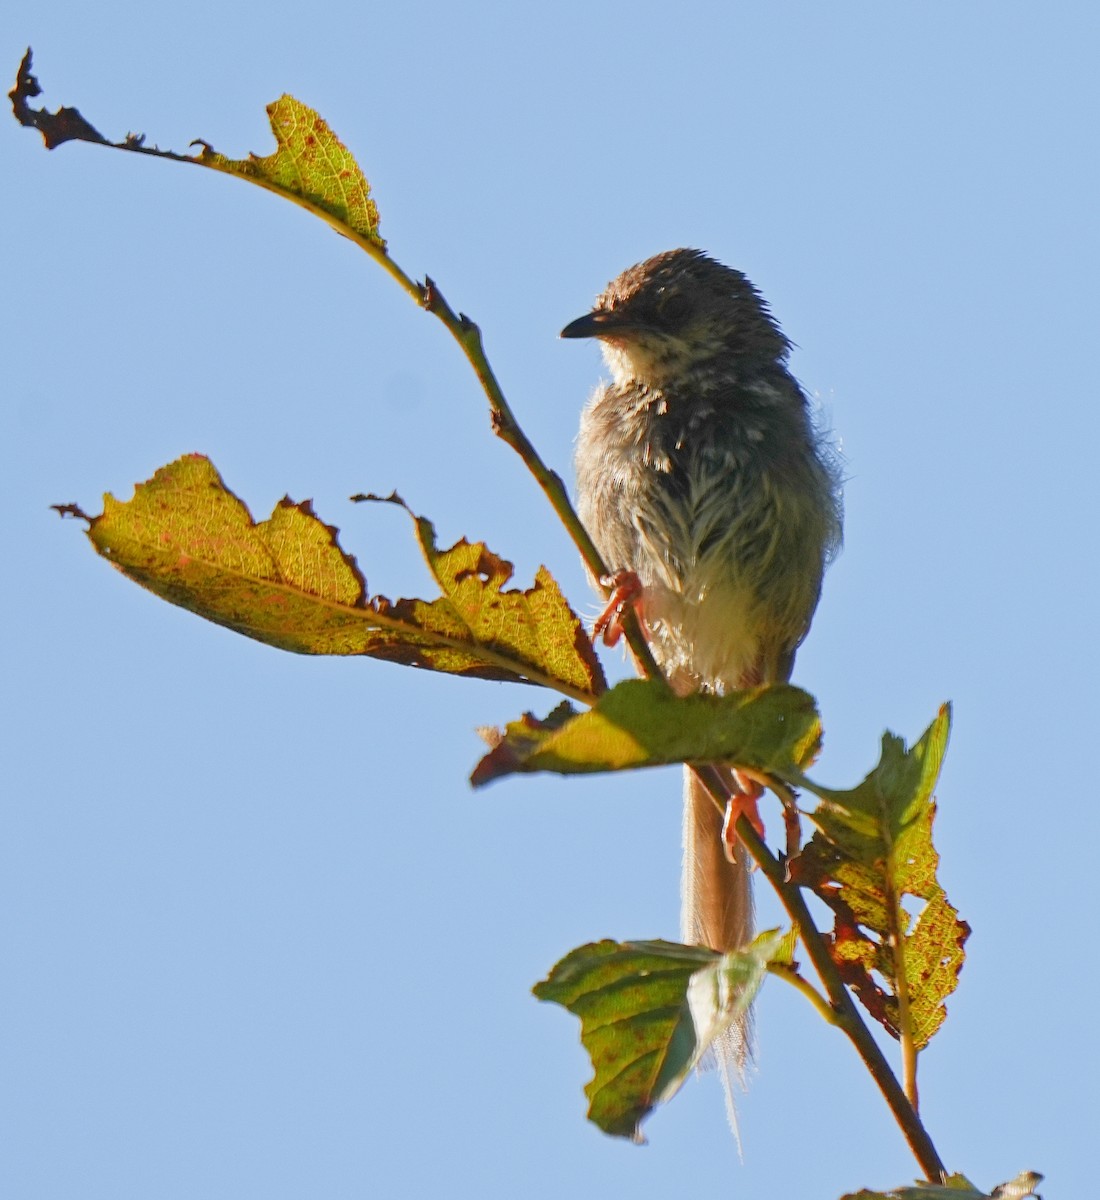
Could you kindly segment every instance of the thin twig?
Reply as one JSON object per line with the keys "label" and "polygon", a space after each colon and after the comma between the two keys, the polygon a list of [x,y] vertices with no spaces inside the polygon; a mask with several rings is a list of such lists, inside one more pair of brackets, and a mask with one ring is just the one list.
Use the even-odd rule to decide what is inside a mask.
{"label": "thin twig", "polygon": [[795,925],[825,989],[837,1024],[853,1044],[883,1095],[928,1181],[939,1183],[946,1179],[946,1169],[928,1133],[859,1012],[833,961],[823,937],[816,927],[799,889],[786,880],[784,866],[770,851],[745,816],[737,820],[736,830],[751,856],[772,885]]}
{"label": "thin twig", "polygon": [[[590,574],[598,581],[608,576],[610,571],[572,505],[562,478],[545,464],[515,418],[485,354],[480,329],[468,316],[454,311],[431,279],[427,277],[419,293],[420,304],[441,321],[458,343],[471,365],[489,401],[493,432],[516,452],[534,477],[577,547]],[[629,610],[623,615],[623,627],[627,642],[642,674],[649,678],[663,678],[662,674],[635,614]]]}

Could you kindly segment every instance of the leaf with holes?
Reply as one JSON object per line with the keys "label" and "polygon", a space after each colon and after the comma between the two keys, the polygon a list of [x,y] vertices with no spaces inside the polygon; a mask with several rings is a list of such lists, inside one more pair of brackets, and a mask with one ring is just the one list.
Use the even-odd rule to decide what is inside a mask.
{"label": "leaf with holes", "polygon": [[[280,501],[268,521],[254,522],[246,506],[227,488],[208,458],[190,454],[157,471],[126,503],[106,495],[102,515],[89,518],[89,536],[97,551],[127,576],[164,599],[237,632],[279,648],[301,654],[362,655],[447,673],[544,685],[589,700],[605,685],[588,637],[551,576],[541,568],[532,589],[506,589],[512,566],[479,543],[460,542],[446,551],[436,548],[431,523],[415,517],[421,547],[443,595],[435,600],[371,598],[355,560],[338,546],[336,530],[318,520],[308,502]],[[64,506],[71,515],[86,516],[71,506]]]}
{"label": "leaf with holes", "polygon": [[896,1037],[907,1036],[918,1051],[925,1046],[944,1021],[944,999],[955,989],[965,956],[962,948],[971,930],[948,901],[936,877],[939,858],[931,842],[935,807],[932,795],[946,747],[951,717],[946,706],[916,745],[909,751],[899,737],[884,735],[880,763],[856,788],[844,792],[809,784],[823,802],[810,816],[818,828],[805,849],[790,865],[791,881],[815,891],[835,913],[831,951],[843,976],[872,1015]]}
{"label": "leaf with holes", "polygon": [[19,69],[16,85],[9,95],[17,121],[39,131],[48,149],[76,140],[208,168],[242,179],[276,193],[318,216],[380,261],[386,259],[385,243],[379,232],[379,215],[367,180],[355,159],[319,114],[288,94],[268,105],[267,114],[278,145],[274,153],[261,157],[253,154],[244,159],[233,159],[221,154],[201,139],[193,143],[201,148],[193,156],[146,145],[143,137],[131,134],[114,143],[98,132],[75,108],[64,107],[53,113],[32,107],[29,101],[41,94],[41,86],[31,70],[33,57],[28,49]]}

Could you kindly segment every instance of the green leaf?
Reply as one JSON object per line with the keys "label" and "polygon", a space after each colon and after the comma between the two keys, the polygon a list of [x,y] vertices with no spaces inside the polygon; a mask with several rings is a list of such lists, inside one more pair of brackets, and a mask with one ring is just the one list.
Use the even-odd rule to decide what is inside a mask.
{"label": "green leaf", "polygon": [[309,504],[282,500],[267,521],[255,523],[245,505],[226,487],[209,459],[191,454],[157,471],[126,503],[106,495],[102,515],[93,517],[68,509],[89,521],[89,536],[97,551],[127,576],[168,601],[237,632],[282,649],[302,654],[363,655],[447,673],[545,685],[585,699],[604,688],[602,672],[580,621],[566,603],[552,577],[542,568],[527,591],[504,590],[513,568],[481,544],[461,541],[447,551],[436,548],[431,523],[416,517],[419,542],[443,596],[433,601],[371,597],[355,560],[338,546],[336,529],[319,521]]}
{"label": "green leaf", "polygon": [[510,774],[546,771],[561,774],[601,772],[674,763],[728,763],[783,778],[800,777],[820,748],[821,722],[812,696],[785,683],[720,696],[699,694],[679,696],[659,680],[627,680],[604,693],[592,709],[580,713],[563,704],[542,720],[530,714],[487,736],[492,748],[473,771],[472,782],[477,787]]}
{"label": "green leaf", "polygon": [[379,216],[368,183],[356,161],[326,123],[316,112],[287,94],[266,107],[278,148],[272,155],[235,160],[218,153],[203,140],[194,142],[201,148],[197,155],[185,155],[145,145],[144,138],[134,134],[114,143],[103,136],[75,108],[61,108],[55,113],[31,107],[28,100],[42,94],[38,81],[31,71],[32,57],[29,49],[21,64],[15,88],[10,94],[15,115],[22,125],[38,129],[50,150],[68,141],[77,140],[204,167],[240,178],[279,194],[327,221],[340,233],[351,238],[378,260],[385,260],[385,243],[378,232]]}
{"label": "green leaf", "polygon": [[840,1200],[1025,1200],[1036,1195],[1034,1189],[1044,1177],[1034,1172],[1023,1172],[1013,1180],[998,1186],[990,1194],[979,1190],[961,1175],[953,1175],[941,1185],[918,1181],[913,1187],[904,1187],[886,1192],[874,1190],[863,1190],[843,1196]]}
{"label": "green leaf", "polygon": [[265,108],[278,145],[275,153],[265,157],[250,156],[242,160],[229,159],[202,141],[197,164],[240,177],[278,193],[328,221],[342,233],[352,231],[384,251],[386,245],[378,233],[379,215],[366,178],[352,155],[326,123],[315,111],[286,93]]}
{"label": "green leaf", "polygon": [[[897,1038],[906,1033],[918,1051],[927,1044],[945,1018],[944,999],[955,989],[964,959],[963,946],[971,930],[948,901],[935,876],[939,861],[931,837],[935,808],[932,795],[946,748],[950,719],[946,706],[912,750],[891,733],[884,736],[880,763],[862,783],[850,791],[836,791],[805,782],[824,802],[811,816],[818,830],[790,867],[792,881],[815,891],[833,910],[835,918],[831,950],[843,976],[872,1015]],[[912,898],[923,903],[911,917]]]}
{"label": "green leaf", "polygon": [[590,1102],[588,1117],[606,1133],[641,1141],[640,1124],[657,1105],[670,1099],[714,1042],[746,1011],[765,976],[768,962],[784,940],[778,932],[768,932],[741,951],[724,954],[659,940],[621,943],[605,940],[570,951],[532,991],[541,1000],[559,1003],[581,1019],[581,1040],[590,1057],[595,1073],[585,1090]]}

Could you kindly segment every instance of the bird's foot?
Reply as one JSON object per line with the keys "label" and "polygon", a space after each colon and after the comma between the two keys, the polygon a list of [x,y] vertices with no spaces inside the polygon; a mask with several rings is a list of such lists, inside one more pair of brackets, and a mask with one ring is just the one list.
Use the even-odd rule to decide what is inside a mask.
{"label": "bird's foot", "polygon": [[620,570],[609,576],[603,577],[600,582],[611,589],[606,605],[593,626],[593,638],[601,637],[605,646],[614,647],[622,637],[623,631],[622,619],[625,613],[632,608],[641,619],[641,604],[644,589],[637,573],[627,570]]}
{"label": "bird's foot", "polygon": [[733,773],[739,790],[732,795],[727,802],[723,821],[722,834],[726,857],[731,862],[736,861],[735,856],[736,848],[740,840],[736,830],[736,823],[743,814],[761,838],[765,837],[765,828],[759,812],[759,801],[764,791],[763,786],[754,779],[735,769]]}

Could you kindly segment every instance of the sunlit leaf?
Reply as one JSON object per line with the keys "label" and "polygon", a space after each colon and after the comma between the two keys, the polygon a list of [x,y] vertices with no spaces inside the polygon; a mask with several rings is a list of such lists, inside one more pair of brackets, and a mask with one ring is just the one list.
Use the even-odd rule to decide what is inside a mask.
{"label": "sunlit leaf", "polygon": [[778,932],[763,933],[746,949],[728,954],[661,941],[617,942],[607,940],[580,947],[563,958],[533,991],[539,999],[559,1003],[581,1019],[581,1039],[596,1073],[585,1089],[590,1103],[587,1117],[607,1133],[641,1141],[640,1126],[655,1106],[670,1099],[713,1044],[747,1010],[764,977],[768,963],[783,940]]}
{"label": "sunlit leaf", "polygon": [[106,495],[103,514],[89,520],[89,536],[98,551],[123,573],[166,600],[235,631],[285,650],[304,654],[364,655],[441,672],[547,685],[580,697],[592,695],[604,686],[589,640],[549,574],[541,569],[533,587],[526,590],[505,589],[512,567],[480,544],[460,542],[448,550],[437,550],[430,522],[416,518],[421,546],[444,595],[435,600],[371,598],[356,562],[338,546],[335,529],[319,521],[308,502],[280,501],[269,520],[257,523],[206,458],[192,454],[162,468],[125,503]]}
{"label": "sunlit leaf", "polygon": [[[447,550],[438,548],[433,522],[412,512],[397,495],[386,497],[362,496],[353,498],[398,504],[413,520],[422,553],[442,593],[473,638],[481,645],[504,647],[525,662],[538,665],[541,673],[586,695],[601,691],[606,687],[603,672],[588,635],[548,571],[541,566],[536,573],[535,586],[522,592],[504,589],[514,572],[512,564],[489,551],[484,544],[461,540]],[[389,611],[415,619],[417,601],[397,601]]]}
{"label": "sunlit leaf", "polygon": [[916,1049],[924,1047],[945,1019],[944,999],[955,989],[964,959],[963,946],[971,930],[949,903],[936,878],[938,859],[931,837],[935,808],[932,796],[947,743],[950,713],[946,707],[911,751],[894,735],[884,736],[880,764],[858,787],[846,792],[811,785],[823,802],[811,816],[818,829],[800,856],[789,865],[792,881],[814,890],[833,910],[835,919],[831,950],[842,974],[871,1014],[897,1037],[905,1026]]}
{"label": "sunlit leaf", "polygon": [[266,110],[278,144],[276,153],[263,157],[252,155],[242,160],[230,159],[203,142],[197,160],[200,165],[241,177],[284,196],[329,220],[339,231],[351,230],[376,243],[381,250],[385,245],[378,232],[379,216],[366,179],[354,158],[319,115],[290,95],[283,95],[280,99],[268,105]]}
{"label": "sunlit leaf", "polygon": [[680,697],[660,681],[627,680],[603,694],[593,709],[581,713],[564,704],[541,720],[529,714],[488,736],[492,748],[473,771],[472,780],[476,787],[513,773],[542,772],[573,774],[628,769],[687,761],[695,764],[726,762],[783,778],[797,774],[811,762],[820,745],[821,725],[813,697],[790,685],[776,685],[718,696],[698,694]]}
{"label": "sunlit leaf", "polygon": [[385,243],[378,232],[379,218],[366,178],[355,160],[324,120],[313,110],[287,94],[266,107],[278,149],[271,155],[233,159],[219,153],[205,142],[198,139],[199,153],[187,155],[146,145],[142,136],[132,134],[114,143],[102,135],[74,108],[62,108],[54,113],[30,107],[29,101],[42,93],[37,79],[31,72],[32,61],[30,49],[21,63],[15,88],[9,94],[15,115],[22,125],[38,129],[49,149],[77,140],[204,167],[244,179],[279,194],[321,217],[345,236],[349,236],[376,258],[385,258]]}

